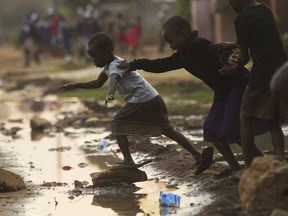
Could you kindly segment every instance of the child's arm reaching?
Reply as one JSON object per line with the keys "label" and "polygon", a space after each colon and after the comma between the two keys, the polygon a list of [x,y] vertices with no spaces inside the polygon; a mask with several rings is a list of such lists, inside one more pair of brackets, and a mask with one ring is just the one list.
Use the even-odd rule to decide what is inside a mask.
{"label": "child's arm reaching", "polygon": [[238,67],[244,67],[249,61],[249,57],[248,48],[245,46],[237,45],[237,50],[238,51],[234,52],[233,53],[230,57],[229,56],[228,63],[232,64],[234,64],[232,63],[237,64]]}
{"label": "child's arm reaching", "polygon": [[183,67],[183,65],[181,61],[181,58],[179,54],[172,54],[171,56],[163,58],[154,59],[152,60],[143,58],[141,59],[134,59],[133,61],[129,61],[125,60],[120,62],[117,68],[127,72],[131,70],[135,70],[139,69],[143,70],[147,72],[156,73],[163,73],[169,71],[175,70]]}
{"label": "child's arm reaching", "polygon": [[236,71],[236,69],[244,67],[248,62],[249,60],[249,55],[247,47],[239,45],[237,45],[237,48],[233,50],[233,53],[228,57],[227,62],[224,67],[219,70],[219,73],[223,75],[230,75],[235,73]]}
{"label": "child's arm reaching", "polygon": [[118,81],[121,77],[118,74],[114,73],[115,74],[111,74],[110,79],[109,87],[107,95],[105,99],[105,105],[107,106],[108,103],[112,100],[114,100],[114,95],[116,90],[116,86]]}
{"label": "child's arm reaching", "polygon": [[108,78],[106,74],[104,73],[100,73],[97,79],[92,81],[80,83],[70,83],[62,85],[58,88],[59,90],[63,91],[67,91],[77,89],[77,88],[82,89],[89,89],[98,88],[102,87],[107,80]]}

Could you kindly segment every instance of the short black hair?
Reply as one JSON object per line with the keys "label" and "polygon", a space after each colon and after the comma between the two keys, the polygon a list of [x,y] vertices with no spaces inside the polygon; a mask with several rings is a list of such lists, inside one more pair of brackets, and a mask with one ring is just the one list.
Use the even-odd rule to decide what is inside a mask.
{"label": "short black hair", "polygon": [[183,31],[190,32],[191,32],[191,23],[187,18],[180,16],[172,16],[165,22],[162,28],[162,30],[171,30],[175,32]]}
{"label": "short black hair", "polygon": [[89,48],[88,52],[93,50],[102,51],[110,51],[112,52],[114,48],[113,43],[113,41],[111,37],[105,33],[101,32],[97,33],[95,33],[95,34],[91,36],[88,42],[88,46]]}

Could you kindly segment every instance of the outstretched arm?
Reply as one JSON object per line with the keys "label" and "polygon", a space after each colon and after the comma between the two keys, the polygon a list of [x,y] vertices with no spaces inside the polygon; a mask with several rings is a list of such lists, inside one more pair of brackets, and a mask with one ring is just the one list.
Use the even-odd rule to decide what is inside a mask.
{"label": "outstretched arm", "polygon": [[142,58],[144,59],[136,59],[132,61],[128,61],[126,60],[121,62],[117,67],[122,70],[127,71],[140,69],[146,71],[146,72],[157,73],[161,73],[169,71],[178,69],[183,67],[179,54],[174,54],[170,56],[165,58],[153,59],[153,60]]}
{"label": "outstretched arm", "polygon": [[109,87],[107,95],[105,99],[105,105],[107,106],[108,103],[112,100],[114,100],[114,95],[115,93],[118,80],[121,78],[118,74],[114,73],[116,74],[112,74],[110,77],[110,80]]}
{"label": "outstretched arm", "polygon": [[67,91],[77,89],[77,88],[82,89],[91,89],[98,88],[102,87],[107,80],[108,78],[106,74],[104,73],[100,73],[97,79],[92,81],[79,83],[70,83],[62,85],[58,88],[59,90],[63,91]]}

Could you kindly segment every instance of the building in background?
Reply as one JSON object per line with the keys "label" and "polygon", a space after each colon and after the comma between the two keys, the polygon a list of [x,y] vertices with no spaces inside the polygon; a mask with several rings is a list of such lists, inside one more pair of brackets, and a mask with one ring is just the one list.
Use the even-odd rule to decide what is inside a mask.
{"label": "building in background", "polygon": [[[199,30],[201,36],[213,41],[217,42],[226,41],[235,41],[236,36],[233,23],[235,15],[235,13],[229,12],[228,7],[224,5],[219,9],[215,7],[216,3],[224,4],[228,5],[228,1],[220,0],[191,0],[191,20],[193,28]],[[265,2],[270,6],[273,13],[278,23],[280,29],[281,35],[288,31],[288,0],[266,0]]]}

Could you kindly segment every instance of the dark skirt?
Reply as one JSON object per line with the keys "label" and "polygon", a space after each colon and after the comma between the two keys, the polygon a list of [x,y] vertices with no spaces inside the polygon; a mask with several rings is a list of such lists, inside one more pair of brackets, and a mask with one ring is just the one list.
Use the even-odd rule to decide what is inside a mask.
{"label": "dark skirt", "polygon": [[164,101],[160,95],[159,95],[154,98],[146,102],[140,103],[131,103],[127,102],[123,108],[115,115],[111,122],[111,130],[112,134],[119,135],[130,135],[153,136],[157,136],[162,135],[164,130],[170,127],[170,122],[169,124],[167,109]]}
{"label": "dark skirt", "polygon": [[[242,96],[245,90],[246,86],[246,81],[242,80],[244,81],[234,87],[230,93],[228,99],[225,101],[214,101],[211,107],[203,126],[203,132],[204,140],[210,142],[220,141],[224,141],[230,144],[233,143],[240,143],[240,112],[242,100]],[[257,120],[255,123],[255,135],[259,135],[264,133],[268,131],[268,127],[265,121]]]}

